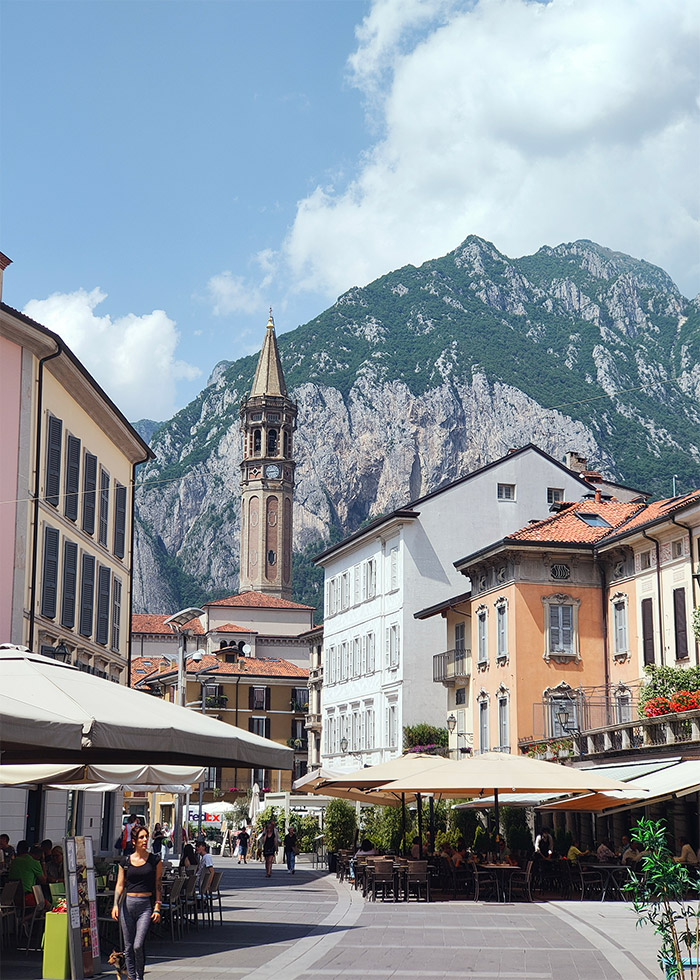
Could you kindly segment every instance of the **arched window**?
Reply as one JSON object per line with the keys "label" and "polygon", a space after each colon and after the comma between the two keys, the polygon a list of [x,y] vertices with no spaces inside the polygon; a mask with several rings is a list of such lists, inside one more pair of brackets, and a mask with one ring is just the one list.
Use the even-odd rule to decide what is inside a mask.
{"label": "arched window", "polygon": [[277,455],[278,445],[278,430],[273,428],[268,430],[267,439],[267,456],[271,457]]}
{"label": "arched window", "polygon": [[253,433],[253,454],[257,456],[261,455],[261,429],[255,429]]}
{"label": "arched window", "polygon": [[288,459],[290,455],[290,442],[289,433],[285,430],[283,434],[283,456]]}

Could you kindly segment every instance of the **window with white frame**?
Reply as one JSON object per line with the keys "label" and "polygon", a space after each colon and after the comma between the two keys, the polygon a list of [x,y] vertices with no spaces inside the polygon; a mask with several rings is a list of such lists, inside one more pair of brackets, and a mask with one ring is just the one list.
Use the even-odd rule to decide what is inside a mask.
{"label": "window with white frame", "polygon": [[624,724],[633,721],[633,708],[631,692],[628,688],[621,686],[615,692],[615,702],[616,724]]}
{"label": "window with white frame", "polygon": [[356,605],[360,603],[362,599],[362,574],[361,570],[362,568],[361,564],[355,564],[353,571],[354,604]]}
{"label": "window with white frame", "polygon": [[367,633],[367,672],[372,674],[375,670],[375,636],[374,632]]}
{"label": "window with white frame", "polygon": [[497,658],[502,659],[508,656],[507,612],[507,598],[501,597],[495,602],[496,614],[496,632]]}
{"label": "window with white frame", "polygon": [[375,731],[374,708],[373,706],[368,706],[365,711],[365,740],[364,747],[368,750],[375,749]]}
{"label": "window with white frame", "polygon": [[359,710],[353,709],[351,719],[351,733],[350,744],[352,751],[358,751],[360,748],[360,733]]}
{"label": "window with white frame", "polygon": [[478,702],[479,716],[479,749],[481,753],[489,751],[489,725],[488,702],[487,696],[481,695]]}
{"label": "window with white frame", "polygon": [[348,609],[350,602],[350,571],[342,572],[341,581],[341,606],[342,610]]}
{"label": "window with white frame", "polygon": [[554,659],[558,661],[573,660],[580,661],[578,629],[578,612],[581,600],[568,595],[559,593],[542,597],[544,616],[544,637],[545,643],[544,660]]}
{"label": "window with white frame", "polygon": [[455,691],[455,703],[458,705],[466,705],[466,688],[457,688]]}
{"label": "window with white frame", "polygon": [[360,637],[354,637],[352,643],[352,677],[358,677],[361,673],[361,652]]}
{"label": "window with white frame", "polygon": [[335,683],[335,645],[330,645],[327,650],[326,657],[326,666],[325,677],[326,681],[329,685]]}
{"label": "window with white frame", "polygon": [[465,622],[459,622],[455,624],[455,666],[464,662],[466,654],[465,627]]}
{"label": "window with white frame", "polygon": [[389,591],[395,591],[399,586],[399,548],[397,546],[391,548],[389,555]]}
{"label": "window with white frame", "polygon": [[550,504],[561,502],[564,500],[565,492],[563,488],[547,487],[547,503]]}
{"label": "window with white frame", "polygon": [[393,668],[397,667],[399,663],[399,658],[400,652],[399,648],[400,644],[400,635],[399,624],[395,623],[386,628],[386,663],[388,667]]}
{"label": "window with white frame", "polygon": [[652,554],[651,550],[646,550],[640,554],[640,566],[642,570],[647,570],[651,568],[652,562]]}
{"label": "window with white frame", "polygon": [[348,678],[348,658],[349,654],[347,641],[343,641],[341,644],[341,681],[346,681]]}
{"label": "window with white frame", "polygon": [[629,654],[628,633],[628,596],[623,593],[616,593],[611,599],[613,616],[614,655],[617,657],[625,657]]}
{"label": "window with white frame", "polygon": [[488,660],[487,635],[487,608],[483,605],[478,607],[476,612],[477,616],[477,644],[478,664],[486,664]]}
{"label": "window with white frame", "polygon": [[505,689],[501,688],[498,693],[498,723],[499,747],[502,751],[510,747],[509,720],[509,698],[508,693]]}
{"label": "window with white frame", "polygon": [[395,748],[397,745],[398,737],[397,714],[397,705],[394,703],[390,703],[387,707],[387,740],[389,748]]}
{"label": "window with white frame", "polygon": [[497,490],[497,499],[500,501],[515,501],[516,497],[516,484],[499,483]]}
{"label": "window with white frame", "polygon": [[363,563],[363,586],[362,591],[363,599],[373,599],[376,595],[376,559],[372,558]]}
{"label": "window with white frame", "polygon": [[677,539],[672,542],[672,558],[675,559],[683,557],[683,539]]}

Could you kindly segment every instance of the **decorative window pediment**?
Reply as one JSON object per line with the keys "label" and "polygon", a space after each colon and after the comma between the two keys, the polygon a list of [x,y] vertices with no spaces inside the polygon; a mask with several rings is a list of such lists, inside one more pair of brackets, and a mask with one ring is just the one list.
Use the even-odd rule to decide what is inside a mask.
{"label": "decorative window pediment", "polygon": [[558,663],[579,662],[581,658],[579,645],[578,616],[581,600],[564,593],[556,593],[542,597],[544,613],[544,648],[543,659],[547,662],[553,660]]}

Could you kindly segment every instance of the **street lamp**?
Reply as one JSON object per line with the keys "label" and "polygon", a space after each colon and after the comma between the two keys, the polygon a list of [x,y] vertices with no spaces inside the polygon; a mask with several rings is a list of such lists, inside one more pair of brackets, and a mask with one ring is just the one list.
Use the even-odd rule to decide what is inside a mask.
{"label": "street lamp", "polygon": [[454,714],[452,712],[448,717],[446,722],[448,730],[450,734],[454,733],[457,724],[457,720]]}
{"label": "street lamp", "polygon": [[581,734],[580,730],[573,726],[569,726],[570,712],[566,707],[562,706],[556,710],[555,715],[558,723],[562,731],[571,736],[572,740],[572,746],[573,754],[580,754],[580,746],[577,741]]}
{"label": "street lamp", "polygon": [[63,640],[60,640],[57,645],[53,649],[53,653],[55,659],[64,663],[70,663],[71,655]]}
{"label": "street lamp", "polygon": [[187,623],[206,614],[203,610],[197,607],[187,607],[170,616],[165,622],[179,636],[178,658],[177,705],[185,706],[185,663],[186,641],[189,631],[184,628]]}
{"label": "street lamp", "polygon": [[349,743],[347,737],[343,736],[340,741],[340,746],[341,752],[344,756],[348,751]]}

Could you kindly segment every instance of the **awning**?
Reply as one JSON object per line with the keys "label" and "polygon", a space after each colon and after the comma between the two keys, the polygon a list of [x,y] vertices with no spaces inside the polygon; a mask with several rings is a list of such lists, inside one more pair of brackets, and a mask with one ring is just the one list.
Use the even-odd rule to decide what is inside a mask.
{"label": "awning", "polygon": [[161,792],[182,793],[189,792],[193,784],[199,783],[204,777],[206,769],[200,766],[71,766],[67,767],[44,765],[9,765],[0,767],[0,786],[47,785],[56,788],[106,792],[122,789],[144,792]]}
{"label": "awning", "polygon": [[321,768],[311,771],[293,783],[294,791],[318,796],[344,799],[369,805],[380,805],[399,806],[401,801],[399,797],[377,793],[370,793],[362,789],[354,789],[341,784],[336,785],[334,781],[344,779],[344,775],[325,768]]}
{"label": "awning", "polygon": [[0,758],[3,764],[35,763],[50,764],[134,764],[197,765],[281,769],[292,769],[294,753],[292,749],[200,713],[114,683],[26,649],[5,645],[0,648]]}
{"label": "awning", "polygon": [[597,793],[579,797],[572,797],[543,805],[540,809],[549,811],[556,810],[586,811],[607,814],[655,804],[668,799],[679,798],[700,791],[700,760],[688,760],[669,765],[661,762],[657,770],[627,781],[626,790],[620,793]]}

